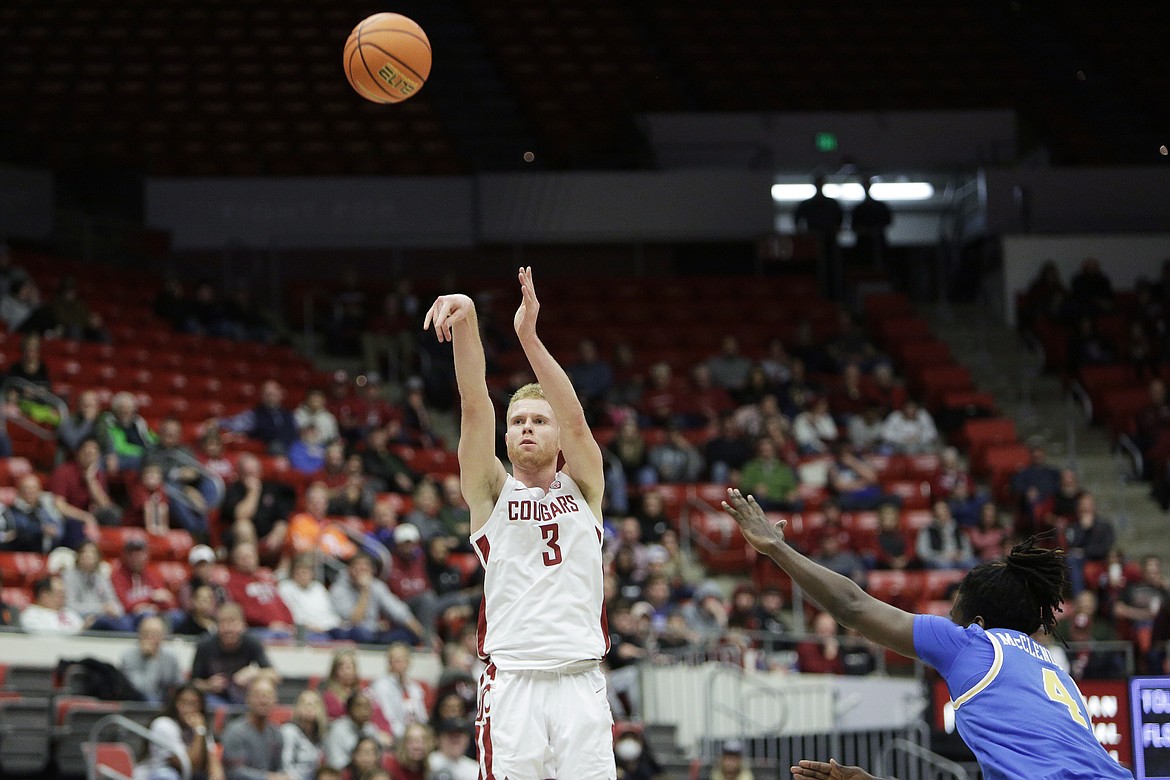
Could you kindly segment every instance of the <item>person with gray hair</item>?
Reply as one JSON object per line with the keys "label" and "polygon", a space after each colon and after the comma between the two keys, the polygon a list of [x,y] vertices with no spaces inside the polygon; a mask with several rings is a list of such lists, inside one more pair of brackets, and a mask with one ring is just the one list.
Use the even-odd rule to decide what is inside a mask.
{"label": "person with gray hair", "polygon": [[107,458],[107,471],[112,473],[120,469],[135,471],[140,467],[143,458],[149,449],[155,445],[156,437],[138,411],[137,399],[132,393],[123,391],[115,394],[111,399],[110,410],[99,416],[95,428],[95,433]]}
{"label": "person with gray hair", "polygon": [[280,730],[271,720],[271,711],[276,702],[276,687],[270,679],[258,677],[248,685],[246,697],[246,713],[232,722],[225,729],[222,737],[223,749],[223,763],[226,773],[227,780],[292,780],[282,771],[283,736]]}
{"label": "person with gray hair", "polygon": [[164,646],[168,634],[166,622],[158,616],[148,616],[138,624],[138,640],[136,645],[125,650],[121,662],[122,672],[138,691],[144,695],[149,702],[160,703],[183,682],[183,675],[177,658],[170,649]]}

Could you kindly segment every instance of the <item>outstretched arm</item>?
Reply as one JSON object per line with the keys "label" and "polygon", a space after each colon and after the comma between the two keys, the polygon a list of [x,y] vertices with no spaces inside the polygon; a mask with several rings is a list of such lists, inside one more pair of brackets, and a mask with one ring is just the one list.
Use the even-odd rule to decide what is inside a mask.
{"label": "outstretched arm", "polygon": [[506,478],[506,472],[495,454],[495,413],[486,382],[486,360],[473,301],[467,295],[453,294],[438,297],[425,316],[424,331],[433,325],[438,341],[452,341],[457,384],[461,403],[461,426],[458,450],[462,491],[471,511],[471,532],[476,532],[487,520]]}
{"label": "outstretched arm", "polygon": [[514,317],[514,327],[525,354],[555,415],[560,431],[560,446],[566,462],[566,469],[581,488],[585,497],[595,512],[599,511],[604,486],[602,453],[587,423],[583,409],[568,376],[535,333],[539,304],[533,283],[531,267],[518,269],[522,295],[522,302]]}
{"label": "outstretched arm", "polygon": [[913,615],[870,596],[851,580],[811,561],[786,544],[783,535],[784,520],[773,526],[752,495],[744,496],[739,490],[732,488],[722,506],[738,523],[747,541],[756,549],[769,557],[797,583],[807,595],[845,627],[855,629],[868,639],[908,657],[916,657],[913,638]]}

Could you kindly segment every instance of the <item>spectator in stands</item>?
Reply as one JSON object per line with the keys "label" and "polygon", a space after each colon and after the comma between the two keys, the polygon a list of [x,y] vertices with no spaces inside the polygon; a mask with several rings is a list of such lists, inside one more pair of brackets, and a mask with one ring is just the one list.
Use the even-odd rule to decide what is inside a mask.
{"label": "spectator in stands", "polygon": [[180,780],[182,765],[177,753],[185,753],[188,759],[192,777],[204,777],[208,780],[226,780],[215,742],[213,724],[209,721],[204,694],[191,683],[180,685],[170,696],[163,714],[152,721],[150,727],[150,738],[146,761],[134,775],[149,780]]}
{"label": "spectator in stands", "polygon": [[37,580],[33,585],[32,592],[33,601],[20,613],[20,626],[26,633],[67,635],[76,634],[88,629],[93,624],[93,618],[84,618],[77,612],[65,606],[65,588],[60,576],[48,576]]}
{"label": "spectator in stands", "polygon": [[1087,588],[1075,596],[1072,608],[1062,622],[1064,626],[1062,633],[1071,643],[1069,651],[1070,675],[1075,679],[1115,679],[1125,676],[1125,657],[1117,651],[1100,650],[1080,643],[1117,641],[1118,637],[1112,622],[1100,616],[1098,597],[1092,589]]}
{"label": "spectator in stands", "polygon": [[334,488],[330,493],[328,505],[328,513],[333,516],[367,519],[371,516],[376,498],[375,488],[362,472],[362,462],[359,454],[352,454],[346,460],[346,474],[344,482]]}
{"label": "spectator in stands", "polygon": [[204,638],[197,644],[191,670],[191,681],[208,696],[208,702],[217,706],[244,704],[246,689],[254,679],[266,679],[274,685],[279,681],[279,674],[273,669],[260,641],[248,633],[243,609],[238,603],[230,602],[220,606],[217,615],[217,632]]}
{"label": "spectator in stands", "polygon": [[78,395],[77,408],[74,413],[62,419],[57,428],[57,435],[61,456],[72,455],[80,446],[83,441],[97,436],[97,422],[101,412],[99,397],[97,391],[85,390]]}
{"label": "spectator in stands", "polygon": [[24,278],[12,282],[8,292],[0,297],[0,319],[6,326],[7,331],[11,333],[34,334],[40,335],[54,326],[51,310],[43,306],[39,289],[31,278]]}
{"label": "spectator in stands", "polygon": [[1072,277],[1070,285],[1072,299],[1079,312],[1091,316],[1112,311],[1115,307],[1114,291],[1111,281],[1102,271],[1099,261],[1095,258],[1087,258],[1083,261],[1080,271]]}
{"label": "spectator in stands", "polygon": [[973,486],[971,476],[963,466],[957,449],[953,447],[944,447],[940,454],[938,471],[931,480],[930,486],[932,499],[949,499],[959,484],[966,484],[969,492]]}
{"label": "spectator in stands", "polygon": [[200,447],[197,457],[200,462],[209,473],[217,475],[226,483],[233,481],[237,478],[236,468],[233,460],[225,455],[223,440],[217,429],[212,429],[205,432],[200,440]]}
{"label": "spectator in stands", "polygon": [[1162,575],[1161,558],[1157,555],[1145,555],[1142,560],[1142,576],[1140,580],[1127,584],[1113,608],[1114,618],[1126,620],[1135,634],[1149,630],[1162,605],[1170,596],[1167,586],[1167,579]]}
{"label": "spectator in stands", "polygon": [[730,393],[725,389],[714,384],[711,378],[710,369],[706,363],[700,363],[693,366],[690,373],[690,385],[685,394],[680,407],[683,425],[688,428],[700,428],[715,422],[723,415],[732,412],[736,405]]}
{"label": "spectator in stands", "polygon": [[372,480],[376,480],[375,489],[379,491],[387,491],[403,494],[412,493],[418,478],[402,458],[388,448],[388,434],[383,426],[371,430],[366,440],[366,446],[362,456],[362,469]]}
{"label": "spectator in stands", "polygon": [[325,461],[325,448],[319,431],[312,422],[300,427],[299,438],[291,444],[288,450],[288,459],[290,467],[301,474],[311,475],[319,472],[323,469]]}
{"label": "spectator in stands", "polygon": [[797,477],[792,467],[778,458],[775,443],[769,438],[763,437],[758,440],[756,446],[756,457],[745,464],[741,476],[740,484],[743,492],[752,494],[763,508],[768,511],[792,509],[796,504],[798,485]]}
{"label": "spectator in stands", "polygon": [[663,531],[659,543],[667,554],[667,558],[662,567],[662,573],[669,581],[673,592],[682,595],[689,595],[694,586],[700,582],[704,574],[703,568],[690,550],[683,550],[680,545],[678,532],[673,528],[669,528]]}
{"label": "spectator in stands", "polygon": [[190,604],[183,619],[175,627],[174,632],[178,635],[200,638],[214,632],[217,628],[216,617],[219,605],[216,598],[214,587],[210,584],[204,583],[192,588]]}
{"label": "spectator in stands", "polygon": [[1135,416],[1134,425],[1134,444],[1139,448],[1146,460],[1147,472],[1144,476],[1149,479],[1153,473],[1152,468],[1154,459],[1150,454],[1154,447],[1170,429],[1170,403],[1167,399],[1166,383],[1160,379],[1152,379],[1149,384],[1150,403],[1142,408]]}
{"label": "spectator in stands", "polygon": [[749,372],[752,366],[752,361],[740,353],[738,340],[733,336],[726,336],[722,339],[719,352],[707,359],[706,364],[710,371],[711,380],[715,386],[722,388],[732,393],[739,391],[746,385]]}
{"label": "spectator in stands", "polygon": [[861,369],[856,361],[845,362],[840,382],[833,386],[828,395],[828,405],[837,420],[844,422],[847,427],[849,420],[863,413],[869,401],[863,388]]}
{"label": "spectator in stands", "polygon": [[371,519],[372,529],[367,533],[362,545],[363,549],[378,555],[388,551],[394,547],[394,535],[399,522],[397,511],[393,500],[381,500],[375,504]]}
{"label": "spectator in stands", "polygon": [[916,545],[916,556],[928,569],[970,569],[975,563],[969,538],[955,522],[946,501],[938,500],[932,503],[931,522],[919,530]]}
{"label": "spectator in stands", "polygon": [[313,388],[308,390],[302,404],[294,410],[294,417],[297,427],[303,431],[308,425],[313,425],[316,429],[321,444],[328,444],[338,439],[340,435],[337,419],[326,407],[326,395],[324,390],[319,388]]}
{"label": "spectator in stands", "polygon": [[219,498],[215,482],[203,469],[195,454],[182,443],[182,423],[177,418],[167,417],[159,426],[157,445],[148,452],[143,460],[143,467],[157,464],[161,468],[164,480],[163,488],[168,500],[171,517],[177,526],[185,529],[198,538],[206,538],[208,531],[208,514]]}
{"label": "spectator in stands", "polygon": [[328,557],[345,560],[356,552],[357,547],[340,524],[332,522],[328,513],[328,491],[323,482],[313,482],[305,492],[305,510],[294,514],[289,522],[288,545],[293,553],[302,554],[317,551]]}
{"label": "spectator in stands", "polygon": [[164,644],[167,637],[167,626],[160,617],[146,617],[139,623],[137,631],[138,640],[135,646],[126,649],[121,658],[121,671],[131,683],[149,702],[160,703],[169,697],[170,693],[184,681],[177,657]]}
{"label": "spectator in stands", "polygon": [[797,647],[797,668],[801,673],[842,675],[845,671],[842,656],[842,650],[839,635],[839,628],[832,616],[824,612],[818,612],[812,622],[812,638],[800,642]]}
{"label": "spectator in stands", "polygon": [[1075,517],[1077,502],[1084,491],[1081,485],[1076,470],[1069,468],[1060,470],[1059,486],[1052,500],[1051,516],[1048,520],[1048,526],[1065,525]]}
{"label": "spectator in stands", "polygon": [[874,366],[872,373],[872,383],[867,388],[867,395],[870,401],[877,403],[882,409],[884,413],[888,413],[903,406],[907,398],[906,388],[895,375],[892,366],[886,362],[881,362]]}
{"label": "spectator in stands", "polygon": [[577,345],[577,360],[566,367],[566,371],[573,382],[591,425],[600,425],[604,420],[604,402],[614,384],[614,373],[611,365],[599,356],[595,342],[590,339],[582,339]]}
{"label": "spectator in stands", "polygon": [[673,422],[667,425],[665,438],[662,442],[651,447],[647,455],[648,464],[653,471],[657,482],[666,484],[689,483],[697,481],[704,468],[703,456],[688,439],[678,425]]}
{"label": "spectator in stands", "polygon": [[427,758],[434,749],[434,739],[432,731],[429,726],[416,723],[408,726],[403,736],[398,742],[393,753],[386,762],[390,780],[424,780],[426,776]]}
{"label": "spectator in stands", "polygon": [[842,545],[840,536],[826,528],[826,532],[821,535],[816,554],[811,557],[813,561],[833,571],[853,580],[863,587],[865,582],[865,566],[860,556],[852,550]]}
{"label": "spectator in stands", "polygon": [[891,452],[899,454],[918,454],[932,452],[937,449],[939,441],[938,432],[930,413],[919,405],[916,399],[907,397],[900,408],[893,411],[887,416],[883,425],[883,443]]}
{"label": "spectator in stands", "polygon": [[[749,373],[748,388],[755,387],[761,396],[766,392],[772,391],[788,382],[791,378],[790,357],[784,345],[783,340],[777,337],[772,337],[767,343],[764,357],[759,362]],[[741,403],[755,401],[759,398],[753,398],[748,401],[740,400]],[[755,379],[757,375],[762,381]]]}
{"label": "spectator in stands", "polygon": [[280,726],[283,746],[281,760],[281,770],[292,780],[314,780],[316,772],[321,765],[324,757],[322,745],[329,723],[320,694],[313,690],[302,690],[296,699],[291,720]]}
{"label": "spectator in stands", "polygon": [[842,509],[849,511],[874,509],[884,501],[888,502],[893,499],[883,493],[876,469],[857,455],[851,444],[846,441],[835,442],[832,449],[834,456],[828,468],[828,487],[836,502]]}
{"label": "spectator in stands", "polygon": [[354,636],[364,636],[356,641],[387,643],[403,641],[413,644],[427,633],[406,604],[396,597],[385,583],[375,577],[375,562],[369,555],[359,552],[350,559],[347,569],[338,576],[331,587],[330,594],[335,608],[343,620],[343,627],[356,630]]}
{"label": "spectator in stands", "polygon": [[61,497],[43,489],[40,478],[33,472],[18,478],[16,494],[8,510],[7,529],[0,538],[0,549],[46,553],[57,547],[78,548],[86,538],[98,538],[98,524],[96,518],[86,510],[71,505]]}
{"label": "spectator in stands", "polygon": [[137,471],[147,450],[155,445],[156,437],[138,411],[137,400],[132,393],[123,391],[115,394],[111,399],[110,410],[101,414],[96,425],[96,434],[107,458],[107,471],[112,473],[120,470]]}
{"label": "spectator in stands", "polygon": [[96,630],[103,630],[129,632],[134,630],[134,621],[126,613],[107,572],[103,567],[100,548],[95,542],[87,541],[78,548],[74,566],[65,569],[61,574],[66,594],[65,604],[90,622],[90,627]]}
{"label": "spectator in stands", "polygon": [[884,424],[881,406],[871,400],[867,400],[864,408],[861,413],[850,417],[847,426],[847,433],[849,441],[859,453],[876,453],[881,447],[883,442]]}
{"label": "spectator in stands", "polygon": [[904,570],[915,567],[917,563],[914,557],[914,551],[908,543],[901,527],[899,508],[890,501],[879,505],[877,509],[878,519],[878,532],[875,542],[875,568],[883,569]]}
{"label": "spectator in stands", "polygon": [[335,651],[328,674],[321,686],[322,696],[327,717],[332,721],[345,715],[347,702],[352,695],[361,691],[364,686],[359,676],[356,651],[350,647]]}
{"label": "spectator in stands", "polygon": [[725,740],[720,750],[720,754],[717,764],[711,772],[707,780],[756,780],[750,768],[745,767],[743,759],[744,749],[743,743],[737,739]]}
{"label": "spectator in stands", "polygon": [[403,522],[413,525],[419,530],[424,541],[436,535],[444,535],[448,532],[441,518],[443,506],[440,491],[433,481],[427,479],[419,482],[413,496],[413,509],[403,518]]}
{"label": "spectator in stands", "polygon": [[648,544],[659,542],[664,532],[672,526],[672,522],[666,511],[664,498],[661,493],[655,490],[649,490],[642,494],[634,516],[638,520],[640,527],[640,538]]}
{"label": "spectator in stands", "polygon": [[289,609],[296,627],[298,636],[313,641],[332,639],[349,639],[348,632],[341,628],[341,619],[334,608],[327,589],[321,582],[315,579],[316,557],[311,553],[303,553],[293,560],[289,578],[280,581],[277,587],[280,597]]}
{"label": "spectator in stands", "polygon": [[426,689],[416,680],[408,677],[413,656],[410,647],[403,643],[394,643],[387,650],[387,673],[374,681],[367,692],[372,702],[383,715],[390,726],[395,741],[403,740],[408,726],[417,723],[426,724],[429,717],[426,704]]}
{"label": "spectator in stands", "polygon": [[270,572],[261,569],[256,545],[250,542],[238,542],[231,553],[231,567],[225,588],[230,598],[240,605],[249,628],[261,629],[263,636],[290,636],[295,632],[293,618],[287,606],[281,598]]}
{"label": "spectator in stands", "polygon": [[244,434],[264,444],[270,454],[285,454],[298,436],[297,424],[293,412],[284,406],[285,391],[279,383],[273,380],[267,380],[262,384],[260,392],[260,403],[252,409],[240,413],[234,416],[216,421],[220,429]]}
{"label": "spectator in stands", "polygon": [[705,443],[703,450],[703,456],[708,465],[710,481],[724,484],[737,479],[739,472],[752,456],[753,452],[751,444],[743,434],[734,415],[729,413],[720,416],[718,424],[718,432]]}
{"label": "spectator in stands", "polygon": [[449,474],[442,479],[440,484],[443,500],[443,506],[440,512],[440,517],[449,536],[454,537],[457,543],[456,548],[462,551],[470,552],[471,548],[469,543],[471,516],[469,507],[463,495],[459,475]]}
{"label": "spectator in stands", "polygon": [[220,583],[214,580],[214,566],[217,561],[216,553],[212,548],[204,544],[199,544],[192,547],[188,554],[189,577],[180,587],[177,593],[180,607],[189,611],[195,589],[206,584],[212,587],[215,607],[228,600],[227,593],[223,589]]}
{"label": "spectator in stands", "polygon": [[683,382],[674,376],[671,366],[664,360],[649,366],[649,381],[643,393],[639,410],[641,421],[646,426],[663,427],[671,423],[678,423],[682,421],[682,404],[684,400],[686,388]]}
{"label": "spectator in stands", "polygon": [[345,715],[332,720],[322,745],[324,750],[326,766],[343,769],[349,765],[354,750],[362,739],[371,739],[382,749],[393,747],[394,737],[384,728],[379,726],[373,718],[375,711],[373,703],[367,694],[359,690],[350,695],[345,704]]}
{"label": "spectator in stands", "polygon": [[998,559],[1002,557],[1002,550],[1008,536],[1007,528],[1001,523],[998,513],[998,508],[993,501],[983,501],[978,514],[978,521],[976,525],[967,529],[967,533],[975,557],[980,561],[989,561]]}
{"label": "spectator in stands", "polygon": [[1041,317],[1057,320],[1061,317],[1057,307],[1065,300],[1067,293],[1059,268],[1053,260],[1049,259],[1042,266],[1024,294],[1019,305],[1019,325],[1023,328],[1032,328]]}
{"label": "spectator in stands", "polygon": [[288,530],[288,518],[294,508],[296,499],[295,490],[283,483],[261,479],[261,461],[252,453],[242,453],[238,459],[239,480],[227,486],[220,516],[225,524],[222,535],[226,544],[231,546],[237,541],[251,541],[257,543],[265,560],[275,560],[283,549]]}
{"label": "spectator in stands", "polygon": [[713,581],[707,581],[696,588],[692,600],[681,608],[688,627],[697,634],[701,643],[706,644],[718,641],[727,627],[728,611],[722,591]]}
{"label": "spectator in stands", "polygon": [[479,771],[477,761],[467,755],[471,742],[471,724],[462,719],[447,719],[439,722],[436,729],[437,745],[427,758],[427,767],[431,778],[447,778],[451,780],[476,780]]}
{"label": "spectator in stands", "polygon": [[959,482],[948,500],[948,505],[956,522],[961,528],[968,530],[977,526],[979,522],[979,517],[983,504],[989,500],[988,496],[981,491],[975,493],[971,492],[973,485],[967,482]]}
{"label": "spectator in stands", "polygon": [[142,468],[138,476],[129,478],[129,508],[126,514],[125,525],[144,528],[147,533],[153,535],[165,535],[170,529],[170,503],[163,484],[164,480],[162,468],[157,464],[151,464]]}
{"label": "spectator in stands", "polygon": [[1117,351],[1115,346],[1101,334],[1093,318],[1089,316],[1082,316],[1069,336],[1068,357],[1070,371],[1074,372],[1083,366],[1112,364],[1117,359]]}
{"label": "spectator in stands", "polygon": [[645,437],[640,430],[637,418],[631,414],[621,422],[614,438],[610,443],[609,448],[616,456],[622,467],[626,480],[632,485],[642,485],[654,475],[647,465],[648,447]]}
{"label": "spectator in stands", "polygon": [[110,497],[106,474],[101,468],[101,450],[96,438],[88,437],[79,442],[72,460],[59,464],[50,476],[49,490],[70,505],[89,511],[101,525],[117,525],[121,517],[121,510]]}
{"label": "spectator in stands", "polygon": [[175,597],[159,576],[148,568],[150,557],[146,542],[143,538],[135,536],[125,542],[122,560],[115,566],[111,575],[111,581],[126,613],[137,622],[148,616],[160,615],[169,616],[176,606]]}
{"label": "spectator in stands", "polygon": [[66,276],[61,279],[55,296],[49,308],[54,325],[54,332],[59,337],[71,340],[80,340],[89,319],[89,308],[79,296],[75,279],[71,276]]}
{"label": "spectator in stands", "polygon": [[1059,487],[1060,479],[1060,472],[1048,463],[1046,451],[1042,443],[1037,441],[1032,443],[1030,450],[1030,463],[1014,475],[1011,480],[1011,491],[1021,503],[1021,507],[1027,517],[1032,515],[1031,507],[1047,501],[1055,495]]}
{"label": "spectator in stands", "polygon": [[283,737],[279,728],[270,719],[271,711],[276,702],[276,688],[272,680],[265,677],[257,677],[248,684],[246,698],[246,713],[229,724],[223,731],[223,759],[227,780],[292,780],[282,770]]}
{"label": "spectator in stands", "polygon": [[1094,495],[1085,491],[1078,500],[1076,514],[1066,533],[1066,552],[1069,568],[1070,587],[1075,595],[1084,587],[1083,568],[1086,561],[1100,562],[1106,559],[1115,542],[1115,533],[1112,523],[1098,515]]}
{"label": "spectator in stands", "polygon": [[831,445],[838,439],[839,433],[836,423],[829,411],[829,403],[826,397],[818,395],[810,398],[807,407],[794,418],[792,429],[801,455],[815,455],[829,452]]}

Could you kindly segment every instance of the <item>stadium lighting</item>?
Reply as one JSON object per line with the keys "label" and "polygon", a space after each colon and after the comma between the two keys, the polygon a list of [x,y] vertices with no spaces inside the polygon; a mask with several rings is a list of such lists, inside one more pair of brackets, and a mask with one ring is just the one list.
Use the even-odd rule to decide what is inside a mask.
{"label": "stadium lighting", "polygon": [[[916,181],[912,182],[874,182],[869,189],[874,199],[889,202],[904,202],[928,200],[933,197],[935,190],[930,182]],[[799,202],[812,197],[816,192],[813,184],[774,184],[771,189],[772,199],[777,202]],[[824,188],[825,194],[829,197],[846,202],[857,202],[864,199],[864,191],[860,183],[850,182],[844,184],[826,183]]]}

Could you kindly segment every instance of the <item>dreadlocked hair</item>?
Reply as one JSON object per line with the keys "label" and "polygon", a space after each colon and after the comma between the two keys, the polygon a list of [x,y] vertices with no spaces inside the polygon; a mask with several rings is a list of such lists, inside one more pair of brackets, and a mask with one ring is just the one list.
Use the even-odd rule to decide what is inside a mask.
{"label": "dreadlocked hair", "polygon": [[966,619],[982,616],[985,628],[1008,628],[1030,635],[1042,628],[1047,635],[1054,632],[1061,603],[1068,589],[1068,573],[1063,550],[1037,547],[1036,542],[1052,534],[1048,532],[1032,536],[1014,547],[1004,560],[979,564],[967,574],[961,584],[957,610]]}

